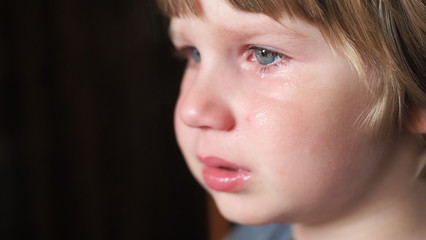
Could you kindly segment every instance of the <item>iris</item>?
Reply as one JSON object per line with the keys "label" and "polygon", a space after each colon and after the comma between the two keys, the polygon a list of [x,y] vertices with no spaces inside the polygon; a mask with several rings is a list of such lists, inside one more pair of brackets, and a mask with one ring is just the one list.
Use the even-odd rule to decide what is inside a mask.
{"label": "iris", "polygon": [[264,49],[255,49],[254,55],[259,64],[264,65],[269,65],[274,63],[280,59],[281,59],[281,55],[278,53],[274,52]]}

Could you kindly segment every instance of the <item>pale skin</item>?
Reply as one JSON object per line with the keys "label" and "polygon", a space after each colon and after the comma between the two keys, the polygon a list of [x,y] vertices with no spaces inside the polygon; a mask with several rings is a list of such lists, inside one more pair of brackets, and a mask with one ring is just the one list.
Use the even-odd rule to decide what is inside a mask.
{"label": "pale skin", "polygon": [[[178,141],[191,172],[213,197],[223,215],[230,220],[243,224],[292,223],[296,240],[329,240],[426,239],[426,189],[424,181],[416,178],[419,158],[424,148],[417,139],[417,135],[426,132],[426,119],[423,108],[411,112],[414,119],[399,136],[392,140],[374,137],[358,125],[361,118],[374,102],[371,94],[343,55],[331,49],[318,29],[299,20],[290,20],[284,16],[279,23],[264,15],[238,12],[222,0],[202,0],[201,5],[203,11],[200,17],[176,18],[171,19],[171,37],[177,49],[185,53],[188,61],[175,114],[175,126]],[[203,164],[199,160],[199,156],[213,155],[250,170],[250,178],[245,188],[232,192],[223,192],[210,189],[203,180],[202,174]],[[263,58],[257,53],[262,52],[270,54]]]}

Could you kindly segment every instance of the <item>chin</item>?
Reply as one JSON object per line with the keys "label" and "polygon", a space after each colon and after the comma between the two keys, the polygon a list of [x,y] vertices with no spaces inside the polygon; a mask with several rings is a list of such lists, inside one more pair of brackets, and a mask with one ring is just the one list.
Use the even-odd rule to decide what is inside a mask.
{"label": "chin", "polygon": [[246,225],[261,225],[280,222],[288,222],[282,220],[286,218],[282,216],[276,211],[269,209],[266,206],[263,208],[259,206],[263,204],[256,203],[250,204],[250,201],[233,201],[229,200],[233,196],[213,196],[216,204],[220,212],[224,218],[231,222]]}

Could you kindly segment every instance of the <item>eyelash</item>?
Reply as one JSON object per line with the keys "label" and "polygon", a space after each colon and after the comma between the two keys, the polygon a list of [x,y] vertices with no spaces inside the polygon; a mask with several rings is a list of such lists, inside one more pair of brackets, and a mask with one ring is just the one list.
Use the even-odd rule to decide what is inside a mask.
{"label": "eyelash", "polygon": [[[251,45],[246,48],[245,52],[245,57],[248,61],[257,63],[256,70],[260,74],[266,74],[271,72],[278,68],[284,64],[289,60],[289,57],[286,55],[273,50],[268,49],[267,47],[263,47],[254,45]],[[188,63],[199,64],[193,58],[192,51],[197,48],[193,46],[186,46],[175,49],[175,55],[178,59],[186,61]],[[276,61],[267,65],[263,65],[259,63],[254,55],[256,51],[260,51],[258,50],[262,50],[268,53],[273,54],[280,58]]]}

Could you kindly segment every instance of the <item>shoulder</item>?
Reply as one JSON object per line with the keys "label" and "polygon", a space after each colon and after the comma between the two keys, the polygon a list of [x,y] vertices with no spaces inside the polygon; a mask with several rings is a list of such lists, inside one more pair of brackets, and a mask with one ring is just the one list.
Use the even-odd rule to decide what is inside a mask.
{"label": "shoulder", "polygon": [[291,229],[290,225],[276,224],[267,224],[269,225],[256,226],[236,225],[230,233],[224,240],[273,240],[277,239],[282,240],[291,240]]}

